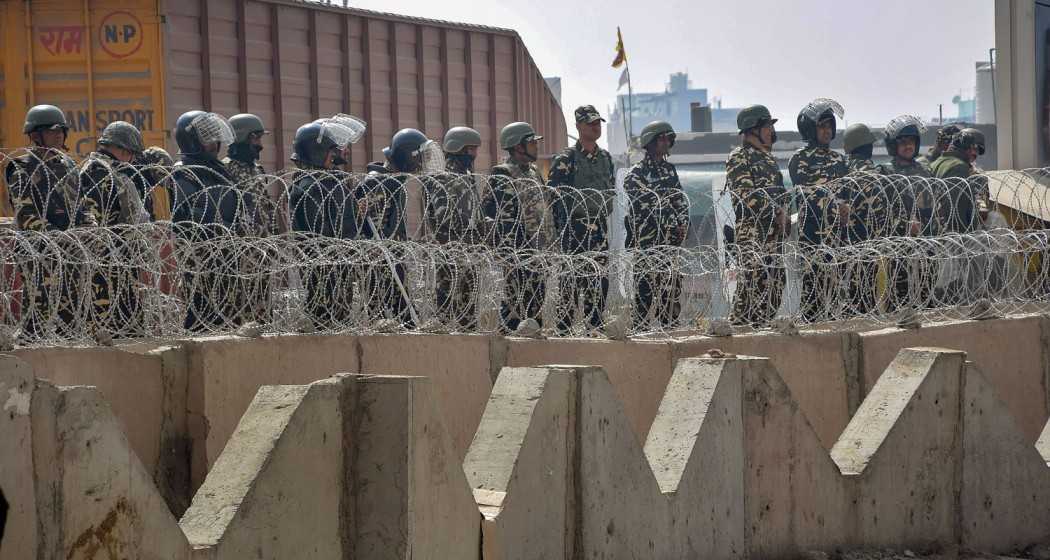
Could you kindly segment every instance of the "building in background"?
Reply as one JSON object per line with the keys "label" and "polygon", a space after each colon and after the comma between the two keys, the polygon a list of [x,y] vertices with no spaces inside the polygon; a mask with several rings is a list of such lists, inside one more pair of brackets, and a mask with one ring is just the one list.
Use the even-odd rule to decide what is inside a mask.
{"label": "building in background", "polygon": [[560,77],[545,77],[544,79],[552,96],[558,105],[562,106],[562,81]]}
{"label": "building in background", "polygon": [[670,75],[665,91],[656,93],[634,92],[633,99],[629,99],[626,92],[619,94],[616,100],[616,106],[609,109],[608,129],[607,134],[610,150],[614,155],[626,153],[628,142],[624,114],[628,114],[627,122],[631,125],[631,136],[636,136],[645,125],[653,120],[663,120],[669,122],[676,130],[684,132],[692,130],[691,106],[696,102],[711,109],[711,132],[726,132],[735,131],[735,120],[740,108],[723,108],[720,99],[714,98],[710,103],[707,88],[693,88],[687,73],[679,72]]}

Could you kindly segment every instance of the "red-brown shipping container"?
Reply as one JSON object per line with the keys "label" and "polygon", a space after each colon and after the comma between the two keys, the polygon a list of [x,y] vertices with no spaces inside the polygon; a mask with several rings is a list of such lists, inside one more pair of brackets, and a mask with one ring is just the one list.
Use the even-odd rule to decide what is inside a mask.
{"label": "red-brown shipping container", "polygon": [[5,47],[0,75],[0,146],[22,146],[21,120],[29,106],[44,102],[61,106],[74,124],[69,145],[81,156],[94,148],[94,138],[110,120],[131,120],[143,129],[148,143],[164,142],[174,151],[171,130],[178,116],[189,109],[206,109],[230,116],[244,111],[259,114],[274,133],[267,137],[262,161],[269,171],[288,166],[292,138],[298,126],[319,117],[345,111],[368,122],[368,134],[352,149],[352,170],[362,170],[368,161],[378,160],[394,131],[415,126],[436,140],[451,126],[464,125],[477,129],[487,143],[479,153],[478,168],[483,170],[501,157],[497,135],[503,125],[518,120],[530,121],[545,138],[540,151],[548,155],[567,144],[566,126],[562,112],[518,34],[514,30],[416,18],[323,4],[286,0],[0,0],[0,39]]}

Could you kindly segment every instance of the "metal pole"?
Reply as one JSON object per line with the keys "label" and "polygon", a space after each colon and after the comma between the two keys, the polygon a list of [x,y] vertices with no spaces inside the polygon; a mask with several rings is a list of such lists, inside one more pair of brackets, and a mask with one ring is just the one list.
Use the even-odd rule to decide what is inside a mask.
{"label": "metal pole", "polygon": [[993,99],[993,103],[992,107],[993,111],[993,124],[997,124],[997,97],[995,81],[995,72],[994,53],[996,52],[996,48],[991,48],[989,51],[989,70],[991,78],[991,83]]}

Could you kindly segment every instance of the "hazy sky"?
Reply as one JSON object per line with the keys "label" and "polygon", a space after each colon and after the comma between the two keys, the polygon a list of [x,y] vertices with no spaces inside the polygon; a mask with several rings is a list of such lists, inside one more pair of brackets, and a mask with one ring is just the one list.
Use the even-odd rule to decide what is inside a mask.
{"label": "hazy sky", "polygon": [[603,112],[614,102],[619,71],[611,68],[617,25],[622,29],[636,92],[662,91],[670,73],[688,70],[694,87],[707,87],[710,96],[721,96],[724,107],[766,103],[785,129],[793,129],[798,110],[814,97],[832,97],[845,107],[847,120],[880,126],[901,112],[936,117],[938,103],[944,104],[944,116],[957,115],[951,98],[960,92],[971,96],[975,83],[974,62],[988,58],[988,49],[994,46],[994,3],[990,0],[676,0],[655,2],[616,0],[589,1],[555,0],[351,0],[355,7],[516,29],[544,75],[562,77],[564,106],[571,129],[571,112],[578,104],[594,104]]}

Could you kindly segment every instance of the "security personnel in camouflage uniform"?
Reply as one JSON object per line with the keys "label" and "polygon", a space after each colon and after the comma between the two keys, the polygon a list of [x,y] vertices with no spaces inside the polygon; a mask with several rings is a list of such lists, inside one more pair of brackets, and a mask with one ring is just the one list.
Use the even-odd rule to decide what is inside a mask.
{"label": "security personnel in camouflage uniform", "polygon": [[[63,231],[74,227],[95,225],[94,219],[86,210],[78,190],[74,162],[64,151],[69,128],[64,113],[57,107],[49,105],[37,105],[28,110],[23,130],[32,143],[24,155],[12,159],[4,170],[17,229],[40,232]],[[54,320],[60,336],[73,336],[80,303],[77,271],[72,267],[65,267],[61,270],[53,270],[54,264],[29,263],[23,271],[22,310],[23,336],[32,339],[44,335],[45,326]]]}
{"label": "security personnel in camouflage uniform", "polygon": [[251,114],[239,114],[229,118],[229,123],[234,132],[235,138],[234,142],[229,145],[227,155],[222,161],[229,175],[235,182],[243,184],[242,189],[251,192],[257,196],[263,196],[262,185],[258,185],[249,180],[266,173],[259,161],[263,149],[262,142],[263,136],[269,133],[265,128],[263,122],[258,116]]}
{"label": "security personnel in camouflage uniform", "polygon": [[[472,128],[459,126],[448,130],[441,145],[445,156],[445,172],[420,178],[424,184],[425,239],[438,244],[461,243],[472,245],[480,243],[481,237],[478,228],[481,218],[477,187],[478,176],[474,174],[474,163],[482,141],[480,134]],[[440,322],[450,327],[472,330],[477,324],[476,310],[477,270],[461,259],[455,262],[439,264],[436,271],[437,289],[437,314]]]}
{"label": "security personnel in camouflage uniform", "polygon": [[[887,173],[896,177],[889,179],[884,194],[887,198],[884,232],[892,236],[936,235],[936,229],[933,213],[937,196],[929,180],[931,174],[927,168],[916,160],[920,146],[921,134],[926,129],[920,119],[909,115],[900,115],[889,122],[884,132],[887,153],[891,158]],[[908,305],[922,306],[932,292],[936,267],[925,258],[912,259],[892,258],[888,262],[888,277],[893,288],[888,294],[888,311],[896,311]]]}
{"label": "security personnel in camouflage uniform", "polygon": [[[423,172],[428,149],[436,149],[440,154],[440,149],[419,130],[407,128],[396,132],[391,140],[390,146],[383,149],[386,162],[373,162],[367,165],[368,175],[360,184],[355,195],[360,211],[358,218],[361,236],[365,238],[403,241],[408,239],[406,219],[408,210],[408,194],[406,187],[412,177]],[[375,266],[368,267],[365,282],[368,287],[366,291],[373,294],[368,304],[374,316],[391,318],[402,325],[415,327],[409,302],[403,289],[406,271],[402,264],[391,265],[384,260]]]}
{"label": "security personnel in camouflage uniform", "polygon": [[[534,163],[538,157],[538,141],[542,139],[529,123],[517,122],[507,125],[500,131],[499,144],[507,153],[506,161],[491,168],[490,185],[483,195],[482,208],[487,224],[487,243],[494,247],[515,250],[519,256],[524,249],[540,251],[548,250],[554,240],[554,230],[550,214],[550,191]],[[506,295],[501,311],[503,330],[516,331],[523,321],[531,319],[542,327],[541,310],[547,292],[543,274],[524,263],[517,262],[509,265],[505,283]]]}
{"label": "security personnel in camouflage uniform", "polygon": [[[674,165],[667,161],[676,136],[673,126],[663,121],[654,121],[642,128],[638,143],[646,152],[644,159],[630,169],[624,180],[624,189],[629,201],[629,212],[625,220],[628,248],[645,250],[661,246],[681,247],[688,235],[689,221],[689,204]],[[675,324],[681,309],[682,275],[677,269],[677,259],[673,255],[669,263],[649,253],[649,264],[635,274],[635,325],[648,324],[654,317],[660,326],[667,327]]]}
{"label": "security personnel in camouflage uniform", "polygon": [[[337,169],[337,162],[342,159],[342,147],[328,134],[323,124],[311,123],[298,128],[294,139],[292,159],[298,167],[289,195],[293,230],[336,239],[355,239],[358,235],[357,206],[348,174]],[[337,330],[344,327],[351,317],[354,273],[352,266],[335,264],[311,267],[304,271],[303,282],[307,297],[306,312],[316,330]]]}
{"label": "security personnel in camouflage uniform", "polygon": [[785,208],[788,202],[782,174],[771,151],[776,139],[775,122],[767,108],[760,104],[742,109],[737,118],[738,129],[743,138],[743,145],[730,153],[726,163],[726,190],[731,193],[736,217],[735,240],[739,270],[731,318],[733,325],[762,326],[768,324],[775,316],[781,304],[785,280],[785,272],[782,253],[783,243],[789,233],[789,221]]}
{"label": "security personnel in camouflage uniform", "polygon": [[[868,241],[880,235],[875,217],[885,213],[885,198],[881,193],[883,185],[879,177],[885,173],[884,167],[873,162],[873,148],[876,138],[867,125],[859,123],[847,127],[844,134],[844,143],[849,171],[846,182],[849,186],[847,201],[850,209],[848,223],[843,232],[842,242],[847,245]],[[850,308],[846,311],[846,315],[862,315],[871,312],[875,308],[878,267],[876,262],[859,262],[852,265],[849,275]]]}
{"label": "security personnel in camouflage uniform", "polygon": [[817,99],[806,106],[797,117],[798,130],[807,145],[795,153],[789,161],[789,172],[796,190],[796,198],[799,211],[799,244],[803,259],[801,279],[800,313],[808,323],[826,319],[829,306],[826,300],[835,288],[835,271],[827,261],[829,257],[818,247],[823,246],[835,247],[840,245],[841,235],[849,210],[846,199],[850,194],[841,192],[843,185],[839,180],[848,173],[846,158],[830,148],[830,142],[835,138],[837,125],[836,116],[842,114],[841,106],[829,99]]}
{"label": "security personnel in camouflage uniform", "polygon": [[[106,126],[98,140],[98,150],[89,154],[80,169],[79,178],[80,192],[90,201],[88,208],[99,225],[107,227],[145,223],[149,221],[149,215],[145,208],[142,196],[145,180],[132,163],[145,149],[140,131],[128,122],[115,121]],[[126,336],[142,334],[142,317],[136,288],[138,284],[137,271],[118,268],[102,269],[95,273],[92,284],[96,336]],[[134,262],[134,253],[147,250],[133,238],[122,236],[113,239],[113,251],[100,256],[103,262]]]}
{"label": "security personnel in camouflage uniform", "polygon": [[[568,254],[608,251],[608,220],[615,193],[614,165],[611,154],[597,145],[597,141],[601,136],[601,123],[605,121],[591,104],[575,109],[576,126],[579,139],[575,145],[564,149],[553,157],[547,184],[556,190],[553,210],[555,226],[560,233],[562,251]],[[573,320],[574,311],[579,309],[592,327],[600,327],[609,285],[608,277],[602,273],[595,279],[593,273],[563,278],[561,310],[559,321],[559,332],[566,333]],[[604,270],[609,262],[607,254],[593,256]]]}
{"label": "security personnel in camouflage uniform", "polygon": [[987,179],[975,164],[978,156],[985,154],[985,137],[981,131],[971,128],[966,128],[958,132],[952,139],[948,149],[932,166],[931,171],[937,179],[945,179],[948,188],[947,203],[940,205],[938,218],[944,232],[969,233],[978,230],[988,213],[988,190]]}
{"label": "security personnel in camouflage uniform", "polygon": [[941,128],[938,132],[935,145],[930,148],[925,156],[921,156],[916,160],[921,164],[930,167],[939,159],[944,152],[948,150],[953,136],[961,130],[960,126],[956,124],[949,124]]}
{"label": "security personnel in camouflage uniform", "polygon": [[264,227],[269,227],[273,222],[273,215],[276,209],[269,207],[270,196],[267,191],[268,183],[260,177],[266,173],[259,161],[263,148],[262,137],[269,134],[260,118],[253,114],[239,114],[229,118],[229,123],[234,132],[234,142],[229,145],[226,156],[222,161],[230,177],[241,191],[251,193],[256,203],[263,206],[256,211],[265,219]]}

